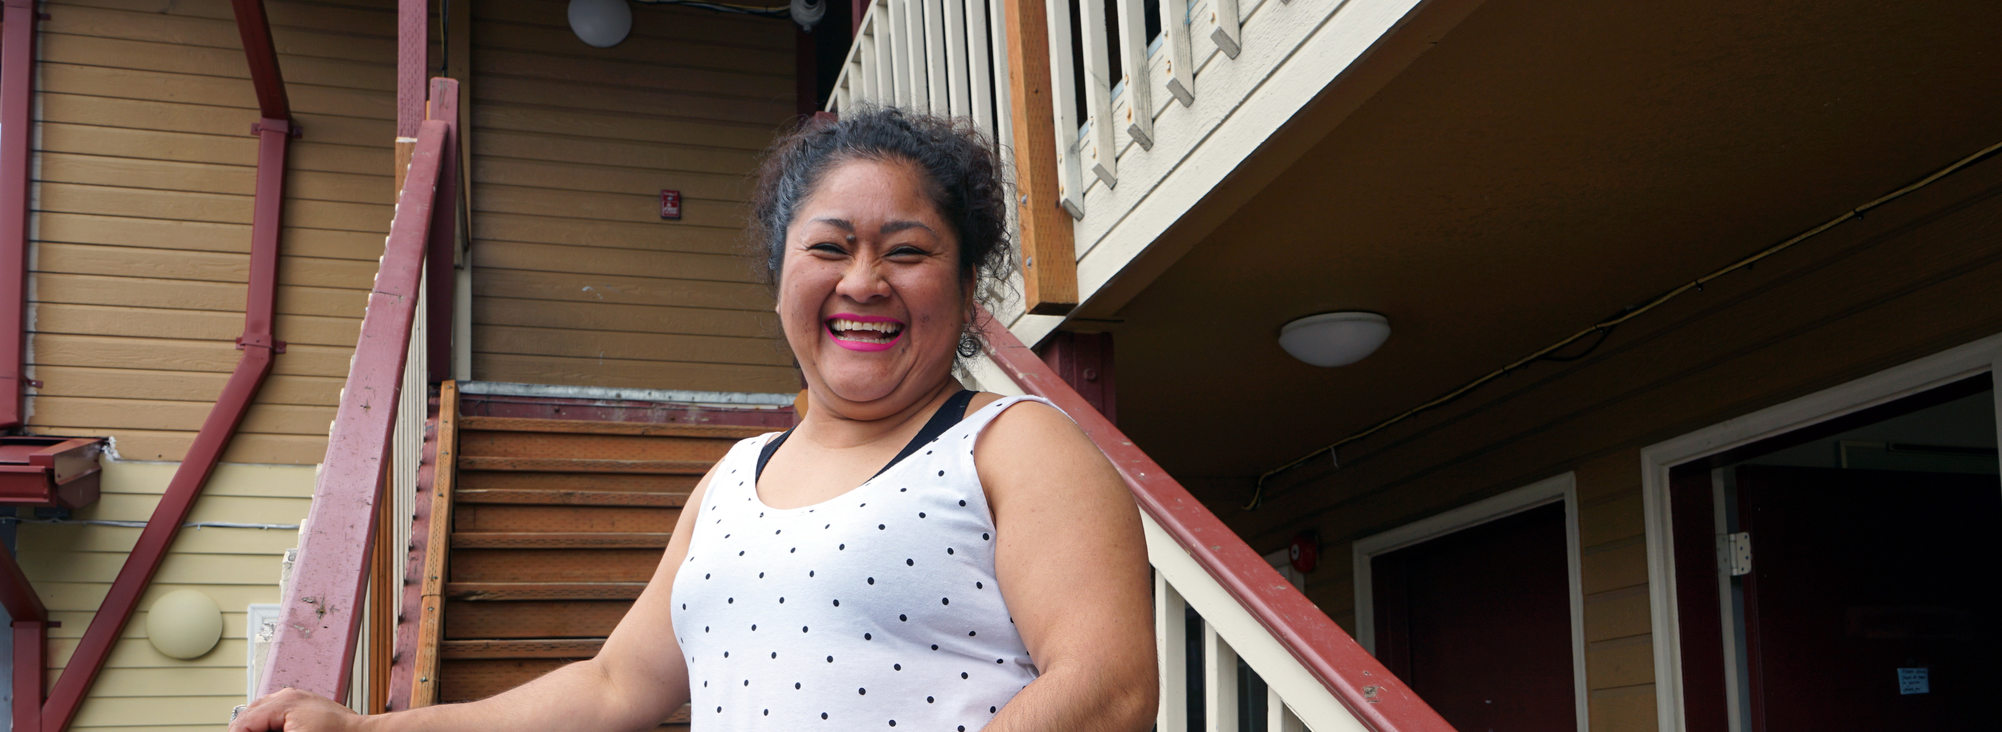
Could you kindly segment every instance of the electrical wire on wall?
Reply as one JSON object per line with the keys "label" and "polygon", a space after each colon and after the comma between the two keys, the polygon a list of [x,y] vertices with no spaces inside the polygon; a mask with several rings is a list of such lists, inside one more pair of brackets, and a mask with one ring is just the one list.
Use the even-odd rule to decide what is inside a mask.
{"label": "electrical wire on wall", "polygon": [[[1580,360],[1603,344],[1613,329],[1669,301],[1692,291],[1701,292],[1707,283],[1753,265],[1846,222],[1859,219],[1872,210],[1896,200],[2002,151],[2002,143],[1996,143],[1952,163],[1891,192],[1853,208],[1825,222],[1654,297],[1624,308],[1617,314],[1594,324],[1570,336],[1452,389],[1439,396],[1261,474],[1256,479],[1253,497],[1241,508],[1255,510],[1262,501],[1264,484],[1272,477],[1306,464],[1325,453],[1339,470],[1337,450],[1425,412],[1450,403],[1495,380],[1538,361],[1569,362]],[[1573,354],[1559,353],[1587,338],[1595,338],[1583,351]]]}

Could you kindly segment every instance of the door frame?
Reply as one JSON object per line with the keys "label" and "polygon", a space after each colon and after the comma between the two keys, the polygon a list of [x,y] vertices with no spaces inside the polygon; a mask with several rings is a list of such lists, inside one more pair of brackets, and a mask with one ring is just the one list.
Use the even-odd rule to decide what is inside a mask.
{"label": "door frame", "polygon": [[[1646,553],[1658,730],[1665,732],[1686,732],[1673,542],[1670,520],[1670,471],[1673,467],[1983,374],[2002,374],[2002,333],[1927,356],[1758,411],[1717,423],[1644,448],[1641,455]],[[2002,428],[2002,384],[1993,385],[1998,428]],[[2002,429],[1998,429],[1998,449],[2002,449]]]}
{"label": "door frame", "polygon": [[1355,638],[1371,656],[1375,655],[1372,558],[1535,508],[1562,502],[1564,513],[1573,680],[1574,714],[1579,732],[1589,732],[1589,701],[1585,660],[1584,615],[1577,494],[1574,473],[1568,472],[1354,541],[1351,554],[1356,620]]}

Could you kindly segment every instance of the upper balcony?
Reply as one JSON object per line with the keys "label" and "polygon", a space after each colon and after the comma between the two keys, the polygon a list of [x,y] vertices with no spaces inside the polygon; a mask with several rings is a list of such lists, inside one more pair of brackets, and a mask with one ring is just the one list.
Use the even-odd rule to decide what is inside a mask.
{"label": "upper balcony", "polygon": [[1474,3],[1433,3],[1420,15],[1416,0],[1118,0],[1014,4],[996,0],[873,0],[867,6],[826,109],[836,113],[868,105],[897,106],[969,118],[1014,155],[1022,225],[1023,301],[997,304],[996,315],[1023,341],[1034,344],[1053,331],[1081,304],[1100,296],[1138,290],[1286,166],[1287,152],[1307,147],[1469,11]]}

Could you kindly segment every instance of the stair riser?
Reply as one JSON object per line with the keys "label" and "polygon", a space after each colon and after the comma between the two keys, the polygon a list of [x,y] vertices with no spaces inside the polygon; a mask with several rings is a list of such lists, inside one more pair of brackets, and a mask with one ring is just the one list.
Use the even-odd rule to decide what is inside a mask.
{"label": "stair riser", "polygon": [[538,457],[559,456],[584,459],[646,460],[693,460],[713,463],[727,453],[734,442],[709,438],[503,432],[472,432],[460,434],[459,450],[462,457]]}
{"label": "stair riser", "polygon": [[450,580],[456,582],[522,582],[645,581],[651,577],[663,553],[656,549],[614,549],[592,550],[562,549],[455,549],[450,556]]}
{"label": "stair riser", "polygon": [[475,601],[447,601],[445,617],[445,636],[448,640],[516,638],[605,638],[632,606],[631,601],[531,601],[509,602]]}
{"label": "stair riser", "polygon": [[700,479],[700,475],[624,475],[612,473],[583,474],[579,473],[515,472],[461,470],[457,475],[456,488],[469,490],[629,491],[633,492],[690,493]]}
{"label": "stair riser", "polygon": [[679,508],[494,505],[462,505],[456,507],[453,527],[455,531],[540,531],[563,532],[592,531],[623,532],[667,532],[672,530],[681,513]]}

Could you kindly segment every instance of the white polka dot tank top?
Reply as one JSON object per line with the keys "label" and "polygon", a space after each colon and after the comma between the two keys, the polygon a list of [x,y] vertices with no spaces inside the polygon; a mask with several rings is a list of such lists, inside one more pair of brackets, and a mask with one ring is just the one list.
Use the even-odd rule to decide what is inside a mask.
{"label": "white polka dot tank top", "polygon": [[722,460],[704,498],[685,562],[673,585],[673,625],[689,670],[692,727],[697,730],[978,730],[1037,674],[996,584],[994,556],[995,527],[974,465],[973,450],[983,429],[1006,408],[1037,397],[1009,397],[977,410],[862,485],[826,502],[790,509],[769,508],[756,496],[755,481],[759,451],[775,434],[741,441]]}

